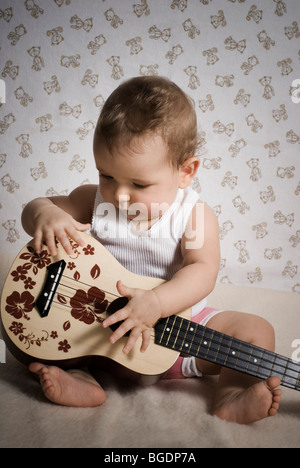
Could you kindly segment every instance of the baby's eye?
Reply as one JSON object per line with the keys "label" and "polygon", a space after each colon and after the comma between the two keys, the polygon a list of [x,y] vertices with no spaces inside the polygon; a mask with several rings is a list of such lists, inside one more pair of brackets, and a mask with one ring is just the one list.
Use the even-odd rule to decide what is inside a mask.
{"label": "baby's eye", "polygon": [[144,189],[148,187],[148,185],[142,185],[137,183],[133,183],[134,186],[139,189]]}
{"label": "baby's eye", "polygon": [[100,174],[100,178],[101,177],[107,180],[111,180],[114,178],[112,177],[104,174]]}

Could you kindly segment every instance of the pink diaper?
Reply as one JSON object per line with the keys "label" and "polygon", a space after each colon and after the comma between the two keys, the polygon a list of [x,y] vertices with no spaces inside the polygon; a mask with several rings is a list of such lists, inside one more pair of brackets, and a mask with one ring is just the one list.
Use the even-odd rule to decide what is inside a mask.
{"label": "pink diaper", "polygon": [[[194,357],[186,357],[179,356],[174,364],[167,372],[163,377],[163,379],[183,379],[195,376],[201,377],[202,375],[200,371],[197,371]],[[199,313],[190,319],[192,321],[201,325],[206,326],[209,320],[214,316],[222,312],[222,311],[210,307],[206,307]],[[190,371],[190,370],[183,372],[183,367],[186,369],[195,369]]]}

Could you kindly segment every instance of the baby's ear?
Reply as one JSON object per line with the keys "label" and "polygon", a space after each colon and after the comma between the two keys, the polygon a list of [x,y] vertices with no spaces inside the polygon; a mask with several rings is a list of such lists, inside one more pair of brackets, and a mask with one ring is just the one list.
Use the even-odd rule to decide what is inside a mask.
{"label": "baby's ear", "polygon": [[199,167],[200,162],[198,157],[190,157],[183,163],[179,170],[180,172],[180,179],[179,188],[183,189],[189,186],[189,185],[195,176]]}

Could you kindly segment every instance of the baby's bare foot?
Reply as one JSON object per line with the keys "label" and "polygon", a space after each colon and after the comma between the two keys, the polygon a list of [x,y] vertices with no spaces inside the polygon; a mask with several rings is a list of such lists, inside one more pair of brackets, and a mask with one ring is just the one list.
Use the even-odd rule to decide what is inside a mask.
{"label": "baby's bare foot", "polygon": [[39,376],[42,389],[46,397],[53,402],[64,406],[81,407],[93,407],[101,405],[105,401],[106,397],[104,390],[92,376],[80,370],[75,370],[66,372],[57,367],[49,367],[39,363],[33,363],[29,366],[29,370]]}
{"label": "baby's bare foot", "polygon": [[271,377],[264,381],[259,382],[244,390],[235,390],[224,395],[218,405],[212,413],[222,419],[242,424],[249,424],[276,414],[278,410],[281,397],[281,390],[276,388],[280,385],[280,379],[277,377]]}

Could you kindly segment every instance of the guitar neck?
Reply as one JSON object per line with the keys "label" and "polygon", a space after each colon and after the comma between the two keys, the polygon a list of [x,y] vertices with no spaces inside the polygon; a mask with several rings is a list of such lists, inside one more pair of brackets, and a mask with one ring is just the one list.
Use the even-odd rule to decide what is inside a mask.
{"label": "guitar neck", "polygon": [[281,380],[281,385],[300,391],[300,365],[288,358],[229,336],[174,315],[159,321],[155,328],[156,335],[155,339],[155,343],[162,346],[173,349],[184,354],[189,355],[262,379],[266,379],[271,376],[278,376]]}

